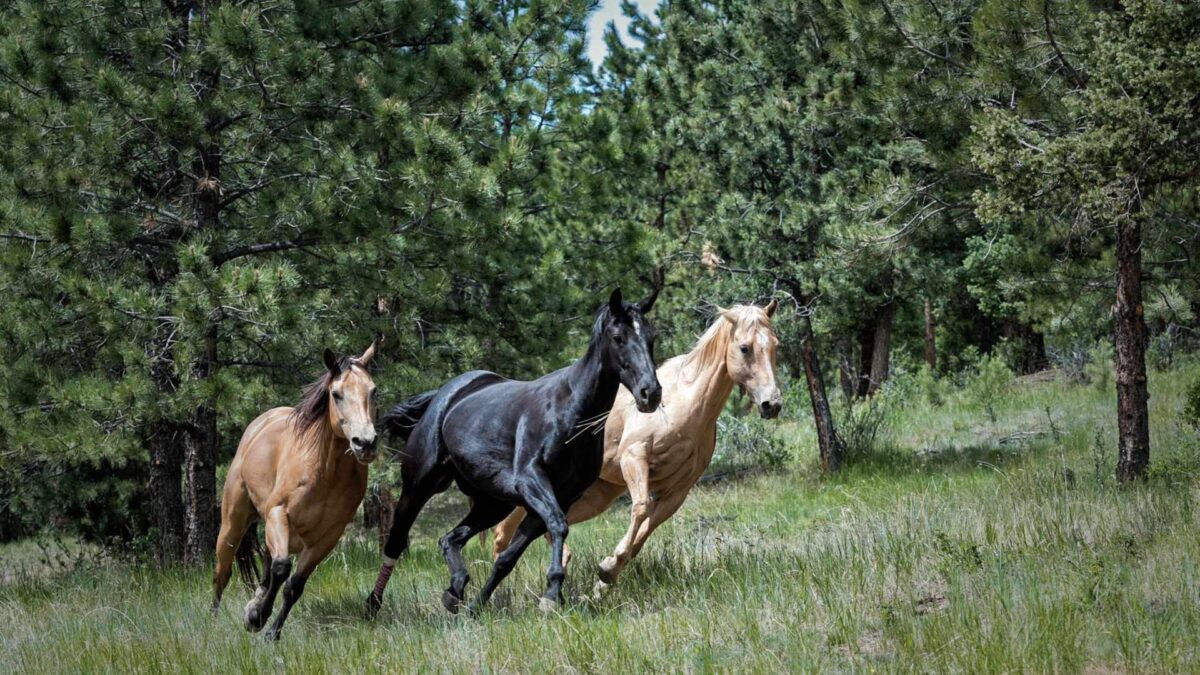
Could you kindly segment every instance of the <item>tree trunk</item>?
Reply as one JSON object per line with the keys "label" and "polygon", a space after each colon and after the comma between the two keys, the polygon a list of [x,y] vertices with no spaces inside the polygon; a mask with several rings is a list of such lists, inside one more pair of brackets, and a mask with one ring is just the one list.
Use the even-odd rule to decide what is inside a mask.
{"label": "tree trunk", "polygon": [[867,396],[871,388],[871,374],[875,336],[875,329],[873,321],[869,321],[861,325],[858,335],[859,351],[857,382],[855,396],[859,398]]}
{"label": "tree trunk", "polygon": [[156,564],[162,568],[181,562],[184,543],[184,524],[181,485],[182,450],[184,433],[176,426],[165,420],[158,420],[150,425],[146,444],[150,460],[148,488],[152,522],[155,529],[154,554]]}
{"label": "tree trunk", "polygon": [[821,466],[823,473],[830,474],[839,470],[842,462],[842,448],[836,432],[815,347],[815,337],[809,317],[799,316],[801,344],[801,355],[817,433]]}
{"label": "tree trunk", "polygon": [[1012,364],[1020,375],[1030,374],[1044,369],[1049,364],[1046,356],[1044,335],[1030,324],[1011,318],[1005,318],[1002,323],[1002,335],[1007,339],[1014,350],[1013,355],[1017,361]]}
{"label": "tree trunk", "polygon": [[838,339],[837,351],[839,383],[846,401],[850,401],[856,396],[856,374],[852,364],[853,354],[852,342],[849,336],[844,335]]}
{"label": "tree trunk", "polygon": [[379,544],[381,552],[386,543],[393,523],[396,500],[392,490],[387,486],[380,484],[378,490],[377,498],[378,504],[379,514],[377,526]]}
{"label": "tree trunk", "polygon": [[1116,301],[1114,316],[1114,329],[1119,461],[1117,467],[1117,479],[1123,483],[1145,477],[1148,469],[1150,453],[1147,382],[1145,361],[1146,343],[1146,331],[1141,283],[1141,224],[1139,214],[1135,213],[1118,223],[1116,256],[1117,260]]}
{"label": "tree trunk", "polygon": [[[216,467],[219,443],[216,402],[211,396],[193,411],[185,458],[186,522],[187,541],[184,560],[190,564],[197,564],[207,560],[214,550],[219,524],[219,509],[216,493]],[[197,182],[192,196],[196,229],[214,232],[220,228],[222,151],[220,144],[220,131],[222,120],[219,113],[210,110],[206,115],[204,132],[197,141],[193,171]],[[203,383],[215,374],[218,348],[218,328],[221,317],[217,309],[209,317],[202,350],[192,370],[196,383]],[[201,102],[208,101],[217,94],[221,76],[219,68],[202,68],[197,74],[193,89]],[[218,4],[216,0],[201,3],[201,20],[207,20],[206,12]]]}
{"label": "tree trunk", "polygon": [[888,378],[890,367],[890,347],[894,316],[894,303],[889,303],[878,308],[876,315],[873,341],[872,356],[867,396],[873,396]]}
{"label": "tree trunk", "polygon": [[[197,407],[193,414],[191,422],[192,428],[187,437],[185,462],[186,514],[186,530],[187,536],[185,560],[188,564],[198,564],[207,560],[214,550],[219,524],[219,505],[216,495],[216,467],[219,442],[216,409],[210,401]],[[197,380],[205,380],[211,376],[211,369],[216,358],[217,329],[214,323],[205,336],[205,350],[196,369]]]}
{"label": "tree trunk", "polygon": [[924,303],[925,334],[924,339],[924,358],[931,370],[936,370],[937,365],[936,346],[936,327],[935,318],[930,300],[926,299]]}

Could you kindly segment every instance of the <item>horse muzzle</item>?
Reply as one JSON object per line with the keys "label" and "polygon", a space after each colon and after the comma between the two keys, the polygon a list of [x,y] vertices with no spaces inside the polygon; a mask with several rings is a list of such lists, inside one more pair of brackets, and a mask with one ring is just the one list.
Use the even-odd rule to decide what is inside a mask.
{"label": "horse muzzle", "polygon": [[351,439],[351,450],[356,460],[365,465],[368,465],[376,459],[378,455],[377,447],[375,439],[367,441],[356,438]]}
{"label": "horse muzzle", "polygon": [[761,402],[759,406],[760,415],[764,419],[775,419],[780,413],[782,408],[782,404],[780,400],[771,399]]}
{"label": "horse muzzle", "polygon": [[635,397],[635,404],[639,411],[643,413],[650,413],[656,411],[661,402],[662,394],[662,387],[656,383],[654,387],[641,387]]}

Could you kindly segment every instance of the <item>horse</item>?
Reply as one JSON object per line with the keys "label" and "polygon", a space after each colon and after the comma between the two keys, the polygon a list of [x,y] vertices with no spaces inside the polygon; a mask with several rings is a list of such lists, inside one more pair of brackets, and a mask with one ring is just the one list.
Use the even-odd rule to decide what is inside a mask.
{"label": "horse", "polygon": [[[283,605],[265,637],[277,641],[290,610],[302,594],[308,577],[336,545],[367,491],[368,466],[376,457],[375,384],[367,369],[377,347],[373,342],[359,357],[337,359],[328,348],[323,354],[325,371],[305,389],[303,400],[295,407],[276,407],[262,414],[245,429],[226,479],[221,506],[222,518],[216,549],[216,568],[213,581],[212,613],[215,617],[236,556],[242,577],[252,586],[258,575],[254,553],[260,546],[254,526],[259,519],[264,520],[269,560],[255,594],[245,608],[244,627],[251,632],[260,631],[270,616],[278,589],[283,586]],[[291,554],[298,554],[296,569],[292,574]]]}
{"label": "horse", "polygon": [[[624,566],[638,554],[653,531],[676,512],[710,463],[715,447],[717,419],[736,384],[751,396],[763,418],[775,418],[781,410],[781,395],[775,378],[777,340],[770,323],[778,303],[771,301],[765,308],[743,305],[719,310],[720,315],[689,352],[666,361],[657,373],[664,386],[664,404],[656,415],[634,412],[628,391],[621,391],[605,424],[604,441],[605,452],[600,478],[571,506],[566,518],[571,525],[591,519],[607,510],[620,495],[628,491],[631,497],[630,526],[612,554],[600,563],[598,593],[614,583]],[[514,531],[524,515],[518,508],[494,530],[494,555],[501,555],[513,538]]]}
{"label": "horse", "polygon": [[438,542],[450,570],[450,585],[442,595],[442,603],[450,613],[458,613],[469,578],[460,550],[471,537],[496,525],[518,505],[529,513],[520,524],[510,546],[495,560],[488,580],[468,609],[472,615],[484,607],[500,582],[509,574],[529,543],[548,530],[554,551],[547,575],[547,590],[538,605],[546,612],[560,606],[564,576],[562,554],[568,531],[565,511],[598,477],[603,453],[601,439],[588,428],[611,409],[620,384],[626,385],[638,410],[654,411],[661,400],[661,387],[655,375],[653,355],[654,329],[645,317],[653,305],[657,291],[638,303],[626,303],[617,288],[596,314],[586,353],[571,365],[532,381],[513,381],[487,371],[471,371],[395,406],[382,420],[383,430],[408,443],[400,455],[402,484],[377,581],[366,601],[367,617],[375,616],[397,558],[408,548],[411,525],[428,500],[454,482],[472,501],[468,515]]}

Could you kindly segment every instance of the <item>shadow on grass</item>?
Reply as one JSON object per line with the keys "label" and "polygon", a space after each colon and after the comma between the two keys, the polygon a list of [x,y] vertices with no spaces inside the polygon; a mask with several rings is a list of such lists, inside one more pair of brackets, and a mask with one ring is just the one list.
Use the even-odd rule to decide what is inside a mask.
{"label": "shadow on grass", "polygon": [[989,443],[961,446],[947,446],[934,449],[917,449],[888,446],[868,452],[852,454],[846,458],[843,471],[838,478],[849,480],[865,477],[887,478],[920,475],[974,472],[983,469],[1004,468],[1044,454],[1048,448],[1039,444],[1014,444],[1010,445]]}

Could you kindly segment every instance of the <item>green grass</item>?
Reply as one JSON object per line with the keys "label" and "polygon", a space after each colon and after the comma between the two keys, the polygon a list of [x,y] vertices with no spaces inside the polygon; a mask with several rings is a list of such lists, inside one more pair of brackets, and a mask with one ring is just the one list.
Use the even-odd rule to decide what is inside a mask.
{"label": "green grass", "polygon": [[[397,568],[381,616],[371,624],[360,618],[363,595],[372,583],[379,559],[365,532],[351,535],[315,574],[277,646],[243,632],[240,615],[249,592],[233,584],[218,618],[208,617],[210,570],[155,571],[147,566],[111,562],[48,574],[18,573],[0,587],[0,669],[32,671],[200,672],[489,671],[761,671],[1032,672],[1189,671],[1200,661],[1200,542],[1195,515],[1200,499],[1196,434],[1179,422],[1182,392],[1200,373],[1192,367],[1151,376],[1155,476],[1144,485],[1121,489],[1112,483],[1115,442],[1112,392],[1058,382],[1018,383],[996,410],[998,423],[958,393],[936,408],[918,402],[894,413],[881,450],[859,458],[834,480],[817,477],[808,423],[784,421],[778,428],[799,455],[789,471],[699,488],[675,519],[663,526],[609,594],[598,600],[590,598],[595,566],[622,534],[628,513],[624,505],[570,533],[576,557],[568,574],[568,604],[560,615],[545,617],[536,610],[548,556],[546,545],[537,543],[498,593],[491,610],[476,619],[447,616],[438,600],[448,578],[435,542],[462,508],[453,495],[442,496],[419,523],[412,552]],[[474,541],[467,548],[475,591],[487,572],[486,551]]]}

